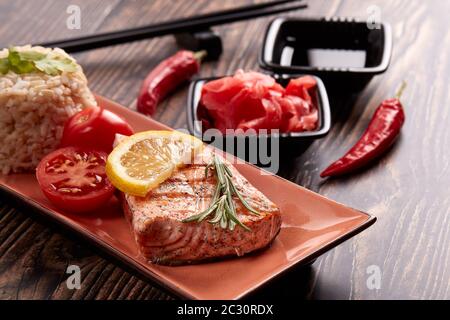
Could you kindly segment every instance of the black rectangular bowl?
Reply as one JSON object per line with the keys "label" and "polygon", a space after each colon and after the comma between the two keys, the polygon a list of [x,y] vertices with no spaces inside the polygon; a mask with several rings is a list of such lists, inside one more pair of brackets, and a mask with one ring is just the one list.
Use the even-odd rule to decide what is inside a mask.
{"label": "black rectangular bowl", "polygon": [[322,18],[318,19],[298,18],[277,18],[270,23],[266,32],[259,58],[261,68],[279,74],[312,74],[320,77],[326,85],[329,91],[351,88],[354,91],[359,91],[365,87],[374,75],[385,72],[389,65],[392,48],[392,33],[389,24],[383,22],[376,25],[369,25],[365,22],[347,18]]}
{"label": "black rectangular bowl", "polygon": [[[202,88],[205,83],[212,80],[218,79],[220,77],[202,78],[192,81],[189,90],[187,105],[187,117],[188,129],[192,134],[206,143],[210,143],[219,148],[254,164],[263,165],[260,159],[253,159],[254,155],[249,154],[248,144],[251,139],[257,139],[260,144],[264,138],[271,152],[278,152],[270,146],[279,146],[280,155],[296,155],[302,152],[315,140],[323,137],[329,132],[331,125],[331,120],[330,107],[327,92],[323,83],[320,78],[313,76],[317,82],[317,95],[316,99],[319,113],[318,118],[318,127],[315,131],[296,132],[253,136],[243,135],[224,135],[220,141],[206,137],[203,134],[198,115],[198,108],[201,97]],[[271,75],[279,83],[285,87],[291,78],[296,78],[302,75]],[[245,145],[244,155],[237,148],[238,145]],[[226,146],[234,145],[232,150]]]}

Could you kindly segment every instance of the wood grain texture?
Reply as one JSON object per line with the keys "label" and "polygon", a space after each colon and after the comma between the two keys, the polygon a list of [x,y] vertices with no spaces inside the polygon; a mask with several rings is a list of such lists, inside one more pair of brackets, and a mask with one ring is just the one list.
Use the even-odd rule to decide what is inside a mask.
{"label": "wood grain texture", "polygon": [[[379,220],[374,226],[320,258],[311,267],[297,268],[256,293],[253,297],[275,298],[286,297],[314,299],[450,299],[450,198],[447,193],[450,186],[450,133],[448,129],[450,92],[447,88],[450,81],[450,44],[449,21],[450,1],[427,1],[347,0],[341,1],[309,0],[310,9],[290,15],[309,16],[355,16],[365,19],[369,5],[380,6],[382,20],[392,23],[394,33],[394,49],[391,66],[385,74],[374,78],[361,94],[355,97],[345,93],[331,97],[333,112],[333,128],[327,137],[312,144],[307,151],[295,159],[285,159],[280,174],[297,183],[345,204],[374,214]],[[148,280],[144,279],[72,233],[65,230],[4,195],[0,193],[0,299],[171,299],[175,297]],[[36,42],[135,26],[242,4],[251,1],[163,1],[99,1],[64,0],[60,1],[2,0],[0,4],[0,46]],[[93,90],[124,105],[132,105],[142,79],[158,61],[178,50],[171,36],[76,54],[76,58],[84,68]],[[359,138],[380,100],[393,95],[396,88],[404,78],[409,84],[403,98],[407,118],[401,139],[383,159],[368,170],[344,179],[323,181],[319,177],[320,170],[343,153]],[[268,17],[214,28],[223,37],[224,51],[220,61],[204,64],[200,76],[220,75],[233,72],[238,68],[255,69],[265,27],[272,17]],[[176,128],[185,127],[186,89],[180,90],[160,106],[155,117],[162,122]],[[65,27],[66,9],[69,4],[79,4],[82,14],[82,30],[69,30]],[[82,272],[81,290],[68,290],[66,284],[66,267],[71,264],[80,265]],[[366,269],[372,265],[379,266],[382,273],[381,289],[368,290]]]}

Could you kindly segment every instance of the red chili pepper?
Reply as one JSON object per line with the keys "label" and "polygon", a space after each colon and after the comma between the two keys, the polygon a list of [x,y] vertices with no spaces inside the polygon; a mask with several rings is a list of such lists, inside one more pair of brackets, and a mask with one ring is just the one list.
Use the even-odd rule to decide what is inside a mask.
{"label": "red chili pepper", "polygon": [[174,55],[164,60],[154,69],[148,74],[141,87],[137,103],[137,110],[142,113],[149,115],[154,113],[159,102],[175,89],[182,83],[188,80],[199,71],[201,59],[206,55],[206,51],[200,51],[195,53],[191,51],[183,50],[178,52]]}
{"label": "red chili pepper", "polygon": [[404,111],[401,103],[399,99],[404,89],[406,84],[403,83],[395,98],[384,100],[376,110],[367,129],[355,145],[341,158],[325,169],[320,175],[322,177],[336,176],[346,174],[354,171],[364,166],[376,158],[384,154],[389,147],[393,144],[399,134],[405,119]]}

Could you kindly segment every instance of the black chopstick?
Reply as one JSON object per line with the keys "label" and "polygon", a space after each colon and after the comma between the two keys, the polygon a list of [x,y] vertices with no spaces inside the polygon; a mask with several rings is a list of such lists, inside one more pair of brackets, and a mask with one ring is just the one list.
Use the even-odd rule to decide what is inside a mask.
{"label": "black chopstick", "polygon": [[157,24],[160,26],[175,23],[188,22],[192,20],[209,18],[222,16],[236,13],[245,12],[272,7],[278,6],[292,2],[300,2],[305,0],[278,0],[274,1],[269,1],[257,4],[252,4],[244,6],[217,11],[189,17],[181,18],[169,21],[165,21]]}
{"label": "black chopstick", "polygon": [[236,13],[253,11],[257,9],[261,9],[278,6],[292,2],[300,2],[305,0],[278,0],[274,1],[269,1],[257,4],[252,4],[224,10],[193,16],[183,18],[179,18],[174,20],[160,22],[157,24],[158,26],[169,25],[176,23],[188,22],[193,20],[209,18],[217,17]]}
{"label": "black chopstick", "polygon": [[39,45],[50,47],[58,47],[70,52],[76,52],[134,41],[141,40],[153,37],[205,29],[212,26],[234,22],[242,20],[276,14],[278,13],[306,8],[307,4],[303,3],[279,8],[274,8],[273,6],[287,3],[291,1],[277,1],[250,6],[241,7],[245,10],[231,9],[220,12],[212,13],[189,18],[185,18],[169,22],[141,27],[125,30],[100,34],[65,40],[44,43]]}

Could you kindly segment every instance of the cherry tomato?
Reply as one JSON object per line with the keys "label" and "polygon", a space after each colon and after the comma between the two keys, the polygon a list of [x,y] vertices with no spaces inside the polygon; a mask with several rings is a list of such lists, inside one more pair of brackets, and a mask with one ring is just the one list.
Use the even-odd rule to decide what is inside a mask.
{"label": "cherry tomato", "polygon": [[133,134],[133,131],[128,123],[120,117],[112,112],[98,107],[89,107],[79,112],[68,119],[65,125],[61,142],[61,147],[73,146],[104,151],[108,153],[112,151],[116,133],[129,136]]}
{"label": "cherry tomato", "polygon": [[105,204],[112,196],[115,189],[107,178],[105,168],[107,153],[100,151],[86,150],[74,147],[65,147],[57,150],[49,154],[41,160],[37,168],[36,176],[40,186],[45,196],[56,206],[61,209],[71,212],[81,213],[91,211]]}

